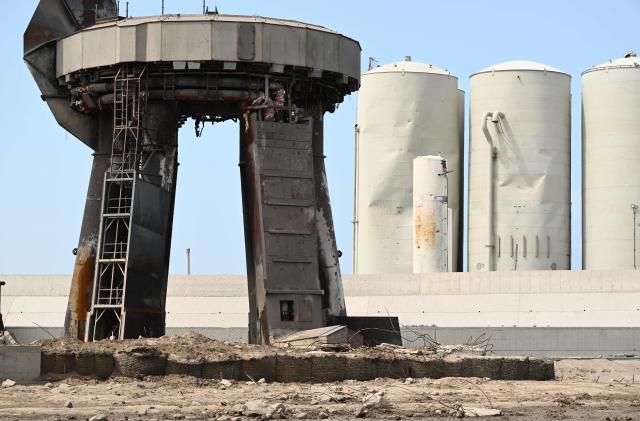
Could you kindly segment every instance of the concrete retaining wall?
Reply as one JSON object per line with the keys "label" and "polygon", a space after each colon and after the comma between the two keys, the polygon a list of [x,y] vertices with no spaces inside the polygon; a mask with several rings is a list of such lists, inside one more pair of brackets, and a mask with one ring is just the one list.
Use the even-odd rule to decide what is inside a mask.
{"label": "concrete retaining wall", "polygon": [[0,380],[10,379],[19,383],[29,383],[39,378],[41,363],[41,349],[37,346],[0,346]]}
{"label": "concrete retaining wall", "polygon": [[42,352],[41,375],[53,374],[93,376],[103,379],[116,375],[128,377],[179,374],[212,379],[248,380],[264,378],[268,381],[287,382],[329,382],[347,380],[371,380],[378,377],[393,378],[488,377],[492,379],[519,380],[553,380],[555,376],[553,361],[540,359],[467,356],[453,356],[442,358],[419,356],[379,356],[351,353],[300,354],[280,352],[247,358],[198,362],[192,361],[181,361],[152,349],[139,349],[131,352],[100,353],[78,352]]}
{"label": "concrete retaining wall", "polygon": [[[488,327],[484,328],[472,327],[444,327],[408,326],[402,329],[405,347],[416,347],[424,343],[417,339],[417,333],[429,335],[440,343],[455,345],[479,338],[491,338],[489,351],[494,355],[503,356],[520,355],[524,356],[556,358],[569,357],[609,357],[629,354],[640,355],[640,328],[548,328]],[[194,327],[190,328],[167,328],[166,334],[179,336],[192,330],[213,339],[238,342],[246,341],[248,332],[246,327],[226,328],[211,328]],[[11,328],[12,335],[21,343],[29,343],[34,340],[51,338],[40,329],[35,327]],[[46,328],[57,337],[63,336],[63,328]]]}
{"label": "concrete retaining wall", "polygon": [[[458,343],[485,333],[492,336],[494,353],[500,355],[589,356],[640,353],[640,271],[625,270],[621,271],[559,271],[525,272],[448,273],[344,276],[347,309],[350,315],[398,315],[401,325],[408,327],[402,335],[411,340],[411,330],[436,332],[441,343]],[[192,329],[210,337],[227,340],[242,340],[246,339],[248,306],[245,277],[241,276],[172,276],[169,281],[167,304],[167,334],[181,334]],[[19,341],[28,343],[36,339],[45,339],[50,337],[33,323],[39,324],[55,335],[62,334],[70,276],[0,276],[7,284],[3,291],[2,310],[6,324]]]}

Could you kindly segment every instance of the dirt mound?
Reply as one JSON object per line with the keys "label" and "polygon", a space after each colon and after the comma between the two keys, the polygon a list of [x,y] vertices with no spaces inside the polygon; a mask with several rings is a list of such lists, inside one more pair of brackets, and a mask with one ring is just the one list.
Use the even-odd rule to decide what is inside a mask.
{"label": "dirt mound", "polygon": [[330,382],[346,380],[369,380],[377,378],[440,377],[487,377],[491,378],[548,380],[554,378],[553,361],[519,358],[510,359],[472,355],[448,355],[444,357],[437,353],[391,346],[324,351],[316,348],[290,348],[270,347],[217,341],[193,332],[181,336],[119,341],[104,341],[85,343],[67,338],[41,342],[42,350],[41,373],[76,374],[106,378],[115,375],[130,377],[159,376],[176,374],[208,379],[223,379],[242,380],[263,378],[283,382]]}

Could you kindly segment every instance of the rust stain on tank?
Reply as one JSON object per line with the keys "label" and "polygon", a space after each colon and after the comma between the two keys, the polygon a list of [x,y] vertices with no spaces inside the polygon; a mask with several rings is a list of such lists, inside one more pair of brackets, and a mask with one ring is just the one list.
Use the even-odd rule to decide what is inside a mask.
{"label": "rust stain on tank", "polygon": [[415,246],[418,248],[425,246],[433,247],[436,241],[436,237],[440,231],[437,228],[437,218],[434,211],[427,210],[422,206],[416,206],[414,211]]}

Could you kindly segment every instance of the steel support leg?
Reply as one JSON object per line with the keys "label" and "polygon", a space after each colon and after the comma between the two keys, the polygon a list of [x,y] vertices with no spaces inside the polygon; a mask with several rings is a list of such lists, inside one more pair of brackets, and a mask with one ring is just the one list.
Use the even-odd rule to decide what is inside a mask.
{"label": "steel support leg", "polygon": [[315,184],[316,206],[315,220],[318,237],[319,265],[319,275],[323,291],[323,307],[326,311],[327,322],[333,325],[332,318],[346,316],[346,308],[342,283],[340,265],[329,194],[325,164],[323,126],[323,119],[314,119],[312,123],[313,133],[314,174]]}
{"label": "steel support leg", "polygon": [[86,316],[91,304],[92,289],[100,220],[100,214],[104,176],[109,166],[112,135],[112,119],[106,114],[100,120],[100,133],[96,142],[97,148],[93,156],[93,163],[90,177],[82,223],[69,295],[68,304],[65,320],[65,336],[84,339],[85,333]]}
{"label": "steel support leg", "polygon": [[[297,123],[259,121],[253,115],[241,125],[241,150],[240,155],[250,308],[249,342],[269,344],[273,339],[294,331],[316,328],[326,325],[328,316],[345,315],[341,283],[322,155],[322,122],[311,118]],[[319,158],[313,157],[317,151]]]}
{"label": "steel support leg", "polygon": [[[96,170],[97,177],[102,179],[101,185],[124,183],[129,183],[134,192],[129,198],[131,205],[123,212],[129,212],[131,216],[117,216],[127,218],[127,241],[116,246],[111,245],[111,250],[118,250],[118,258],[127,257],[123,264],[109,266],[108,260],[101,260],[96,279],[97,284],[90,284],[89,290],[95,285],[100,285],[99,289],[92,292],[92,297],[85,302],[91,306],[88,330],[85,337],[90,340],[107,338],[112,335],[121,338],[153,337],[163,335],[165,331],[165,307],[176,182],[177,178],[177,127],[175,105],[171,103],[152,104],[148,105],[144,136],[140,143],[144,149],[143,158],[136,170],[134,181],[105,181],[105,171]],[[104,221],[116,219],[109,207],[99,204],[87,209],[85,219],[91,220],[93,228],[102,217]],[[123,273],[116,286],[109,290],[100,274],[102,266],[112,271],[120,265],[123,269]],[[101,305],[111,301],[104,298],[105,290],[107,294],[114,290],[118,298],[112,303],[118,305],[107,312]],[[103,233],[103,244],[113,243],[113,238]],[[77,305],[77,295],[70,297],[70,305]],[[96,262],[95,250],[96,244],[93,244],[93,266]],[[96,228],[94,243],[100,242]],[[103,197],[102,185],[99,189],[98,197]],[[108,253],[100,259],[109,258]],[[109,159],[107,155],[106,160],[108,168]]]}
{"label": "steel support leg", "polygon": [[175,105],[170,103],[149,104],[147,128],[148,139],[147,146],[153,150],[141,171],[141,180],[137,180],[131,231],[130,249],[125,300],[124,338],[155,337],[165,335],[165,310],[176,187],[178,167],[178,128],[176,116]]}

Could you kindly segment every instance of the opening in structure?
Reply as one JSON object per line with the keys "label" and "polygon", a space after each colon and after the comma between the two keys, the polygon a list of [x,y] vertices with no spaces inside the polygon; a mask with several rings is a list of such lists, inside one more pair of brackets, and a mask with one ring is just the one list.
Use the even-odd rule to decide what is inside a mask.
{"label": "opening in structure", "polygon": [[195,137],[194,121],[190,119],[179,130],[179,165],[175,205],[170,268],[172,274],[187,274],[187,262],[186,249],[190,248],[190,274],[246,274],[242,201],[238,163],[239,149],[238,137],[239,127],[238,123],[231,121],[204,125],[201,137]]}

